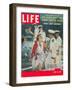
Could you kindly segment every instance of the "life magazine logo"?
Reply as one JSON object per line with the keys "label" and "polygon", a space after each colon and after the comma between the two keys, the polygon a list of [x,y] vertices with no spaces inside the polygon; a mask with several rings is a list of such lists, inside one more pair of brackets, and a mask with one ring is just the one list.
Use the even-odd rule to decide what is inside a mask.
{"label": "life magazine logo", "polygon": [[21,23],[26,24],[40,24],[40,15],[39,14],[35,14],[25,13],[21,13]]}

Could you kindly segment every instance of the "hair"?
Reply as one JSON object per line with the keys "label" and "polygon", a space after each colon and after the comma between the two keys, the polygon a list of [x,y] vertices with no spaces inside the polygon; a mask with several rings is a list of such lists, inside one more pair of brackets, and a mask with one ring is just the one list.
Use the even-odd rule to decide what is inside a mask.
{"label": "hair", "polygon": [[38,34],[36,40],[39,41],[39,36],[41,36],[41,34]]}

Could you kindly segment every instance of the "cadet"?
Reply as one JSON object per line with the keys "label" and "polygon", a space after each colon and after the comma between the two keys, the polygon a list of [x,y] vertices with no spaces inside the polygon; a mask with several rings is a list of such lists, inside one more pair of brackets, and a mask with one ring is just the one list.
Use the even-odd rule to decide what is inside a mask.
{"label": "cadet", "polygon": [[55,31],[54,33],[54,30],[50,30],[52,29],[48,30],[48,35],[50,39],[49,44],[48,54],[45,62],[45,68],[48,69],[46,68],[50,69],[54,69],[55,67],[56,55],[56,41],[54,35]]}
{"label": "cadet", "polygon": [[43,38],[43,42],[45,42],[46,37],[46,33],[44,32],[43,27],[42,25],[38,25],[39,30],[39,34],[41,34]]}
{"label": "cadet", "polygon": [[60,31],[58,30],[55,31],[56,44],[56,62],[57,66],[56,64],[57,68],[59,68],[63,65],[61,65],[62,53],[62,40],[59,34],[60,34]]}
{"label": "cadet", "polygon": [[35,28],[34,31],[34,41],[36,41],[37,36],[39,33],[39,29],[37,25],[35,25],[34,28]]}

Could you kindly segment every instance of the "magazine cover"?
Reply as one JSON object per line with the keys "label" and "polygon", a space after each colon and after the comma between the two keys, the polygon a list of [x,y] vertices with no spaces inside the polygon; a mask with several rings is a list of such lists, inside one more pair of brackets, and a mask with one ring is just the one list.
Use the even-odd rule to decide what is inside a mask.
{"label": "magazine cover", "polygon": [[21,15],[21,40],[22,38],[21,43],[21,54],[22,52],[21,61],[21,75],[22,77],[35,76],[54,76],[63,75],[63,14],[50,14],[44,13],[46,14],[40,13],[42,14],[38,13],[26,13],[22,12]]}

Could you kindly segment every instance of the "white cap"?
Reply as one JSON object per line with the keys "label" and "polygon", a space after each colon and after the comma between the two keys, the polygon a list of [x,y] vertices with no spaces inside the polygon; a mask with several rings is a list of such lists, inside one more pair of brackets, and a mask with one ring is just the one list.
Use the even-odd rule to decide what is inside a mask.
{"label": "white cap", "polygon": [[60,31],[59,30],[55,30],[55,33],[60,33]]}
{"label": "white cap", "polygon": [[56,32],[54,30],[50,29],[49,28],[48,33],[54,34]]}

